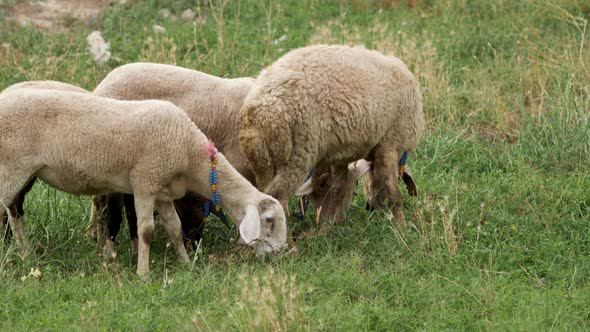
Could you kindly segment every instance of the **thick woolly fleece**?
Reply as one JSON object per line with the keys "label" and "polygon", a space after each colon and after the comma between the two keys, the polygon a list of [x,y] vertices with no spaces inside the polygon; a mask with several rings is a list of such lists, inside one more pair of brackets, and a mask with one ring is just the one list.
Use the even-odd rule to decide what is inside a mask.
{"label": "thick woolly fleece", "polygon": [[[207,138],[177,106],[165,101],[119,101],[82,93],[34,89],[20,89],[15,91],[0,94],[0,203],[8,207],[11,225],[16,234],[17,242],[26,247],[21,218],[14,214],[14,200],[33,177],[37,177],[57,189],[74,194],[102,194],[112,192],[133,193],[138,214],[139,237],[138,274],[147,276],[149,260],[149,244],[153,227],[153,204],[167,222],[167,228],[180,261],[188,260],[181,238],[180,225],[171,201],[185,195],[188,190],[210,198],[208,178],[210,168],[209,153],[203,148],[209,144]],[[227,189],[220,192],[224,208],[234,220],[244,220],[237,223],[242,235],[247,234],[248,240],[260,238],[260,242],[253,244],[261,251],[279,250],[286,244],[286,230],[284,212],[275,199],[259,192],[229,164],[223,155],[218,154],[218,173]],[[242,230],[247,221],[248,229]]]}
{"label": "thick woolly fleece", "polygon": [[255,173],[257,186],[278,199],[283,203],[293,194],[312,169],[336,166],[343,169],[349,163],[362,158],[372,161],[372,188],[376,191],[370,203],[376,207],[383,207],[387,200],[393,204],[397,216],[403,218],[399,211],[401,197],[398,186],[398,163],[402,153],[413,149],[419,141],[424,125],[420,90],[418,83],[404,63],[399,59],[359,47],[317,45],[293,50],[261,72],[245,100],[241,111],[240,148]]}

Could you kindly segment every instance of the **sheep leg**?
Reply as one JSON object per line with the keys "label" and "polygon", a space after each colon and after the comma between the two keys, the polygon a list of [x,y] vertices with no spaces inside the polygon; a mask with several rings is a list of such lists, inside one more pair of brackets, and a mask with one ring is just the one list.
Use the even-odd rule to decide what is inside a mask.
{"label": "sheep leg", "polygon": [[[31,248],[25,235],[23,217],[24,211],[23,206],[25,197],[28,192],[32,188],[36,178],[31,178],[20,177],[26,179],[15,183],[14,179],[19,177],[16,176],[10,181],[4,178],[0,179],[0,183],[4,184],[4,188],[0,188],[0,206],[7,211],[6,212],[8,221],[7,225],[13,233],[17,244],[20,248],[22,255],[26,256]],[[6,184],[14,184],[10,187],[6,186]]]}
{"label": "sheep leg", "polygon": [[[326,199],[330,196],[334,195],[339,198],[340,202],[337,204],[338,210],[334,211],[333,222],[335,224],[343,224],[346,218],[346,214],[350,207],[352,202],[353,194],[356,188],[357,179],[349,175],[348,165],[333,166],[333,175],[334,181],[333,185],[337,188],[338,192],[329,191],[324,199]],[[334,199],[331,199],[327,202],[334,204]],[[340,183],[345,183],[342,185],[338,184]]]}
{"label": "sheep leg", "polygon": [[154,230],[155,229],[153,213],[155,204],[155,195],[148,195],[134,194],[134,203],[138,218],[138,234],[139,238],[138,245],[138,253],[137,274],[145,280],[148,278],[149,268],[149,252]]}
{"label": "sheep leg", "polygon": [[12,236],[12,232],[9,226],[8,221],[8,215],[4,209],[0,209],[0,225],[2,232],[2,238],[6,241],[10,240],[11,236]]}
{"label": "sheep leg", "polygon": [[167,231],[171,241],[174,247],[176,254],[178,260],[183,263],[188,263],[189,259],[185,249],[183,241],[181,223],[173,203],[172,201],[156,201],[156,208],[161,217],[165,223],[165,227]]}
{"label": "sheep leg", "polygon": [[[15,203],[16,211],[16,216],[24,216],[24,201],[26,194],[32,187],[34,183],[34,178],[27,185],[19,194],[16,199]],[[0,218],[2,227],[4,227],[2,236],[5,240],[9,240],[12,236],[12,232],[8,220],[9,215],[4,209],[0,209]]]}
{"label": "sheep leg", "polygon": [[400,154],[397,150],[389,149],[381,145],[375,150],[375,159],[373,165],[372,175],[370,177],[372,181],[370,185],[372,191],[370,203],[374,208],[385,208],[391,206],[393,214],[397,221],[403,223],[404,219],[402,211],[402,199],[399,187],[398,171]]}
{"label": "sheep leg", "polygon": [[199,241],[201,240],[203,228],[202,222],[204,217],[204,201],[202,197],[193,193],[188,193],[182,198],[178,199],[173,202],[181,223],[184,239],[186,249],[194,248]]}
{"label": "sheep leg", "polygon": [[129,229],[131,242],[132,242],[132,253],[137,254],[138,250],[138,239],[137,222],[137,218],[136,211],[134,205],[134,200],[133,195],[127,194],[123,194],[123,202],[125,209],[125,214]]}
{"label": "sheep leg", "polygon": [[115,258],[114,245],[115,239],[119,232],[122,222],[122,213],[123,213],[121,205],[122,195],[117,193],[116,193],[106,195],[106,218],[100,228],[106,228],[105,232],[105,244],[103,250],[105,257],[111,258]]}
{"label": "sheep leg", "polygon": [[20,247],[22,256],[27,256],[30,251],[31,247],[25,235],[25,232],[23,218],[22,216],[18,215],[16,205],[13,205],[8,208],[8,224],[11,229],[16,240],[17,245]]}
{"label": "sheep leg", "polygon": [[373,173],[373,169],[372,168],[368,171],[362,176],[363,180],[363,192],[366,203],[366,210],[372,212],[376,209],[375,208],[371,203],[373,200],[374,189],[372,188],[374,182],[375,182]]}
{"label": "sheep leg", "polygon": [[99,243],[101,243],[103,238],[101,232],[101,225],[103,224],[104,216],[103,214],[106,208],[105,205],[106,195],[96,195],[92,197],[92,203],[91,210],[90,219],[87,226],[86,231],[90,232],[91,236]]}

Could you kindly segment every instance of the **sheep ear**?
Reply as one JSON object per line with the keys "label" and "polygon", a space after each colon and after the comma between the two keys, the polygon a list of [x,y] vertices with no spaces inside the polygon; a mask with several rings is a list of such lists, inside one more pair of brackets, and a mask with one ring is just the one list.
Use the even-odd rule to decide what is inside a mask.
{"label": "sheep ear", "polygon": [[312,179],[311,177],[297,190],[296,195],[297,196],[302,196],[311,194],[313,192]]}
{"label": "sheep ear", "polygon": [[260,217],[258,211],[256,207],[252,205],[248,205],[246,209],[246,213],[244,218],[240,224],[239,228],[239,232],[242,239],[247,243],[249,243],[259,238],[260,234]]}
{"label": "sheep ear", "polygon": [[348,167],[349,171],[355,180],[361,176],[369,170],[370,170],[372,166],[372,162],[362,159],[359,160],[349,164]]}

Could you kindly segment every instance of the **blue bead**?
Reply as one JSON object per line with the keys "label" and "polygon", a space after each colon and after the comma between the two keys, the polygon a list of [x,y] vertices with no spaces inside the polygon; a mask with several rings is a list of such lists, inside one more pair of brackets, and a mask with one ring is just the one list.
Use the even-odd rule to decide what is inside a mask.
{"label": "blue bead", "polygon": [[400,160],[399,164],[402,165],[406,165],[408,156],[408,153],[406,152],[404,152],[401,157]]}

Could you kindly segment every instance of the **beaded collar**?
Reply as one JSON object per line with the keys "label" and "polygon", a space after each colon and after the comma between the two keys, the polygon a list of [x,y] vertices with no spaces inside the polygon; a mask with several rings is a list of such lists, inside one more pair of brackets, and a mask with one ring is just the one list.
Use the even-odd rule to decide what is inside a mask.
{"label": "beaded collar", "polygon": [[218,160],[216,155],[217,151],[212,143],[207,145],[207,150],[210,154],[211,165],[211,169],[209,178],[211,186],[211,190],[212,194],[211,196],[211,200],[207,199],[204,200],[204,215],[201,225],[206,223],[211,212],[211,203],[213,203],[214,209],[214,214],[221,214],[220,197],[217,191],[217,171],[216,169]]}

